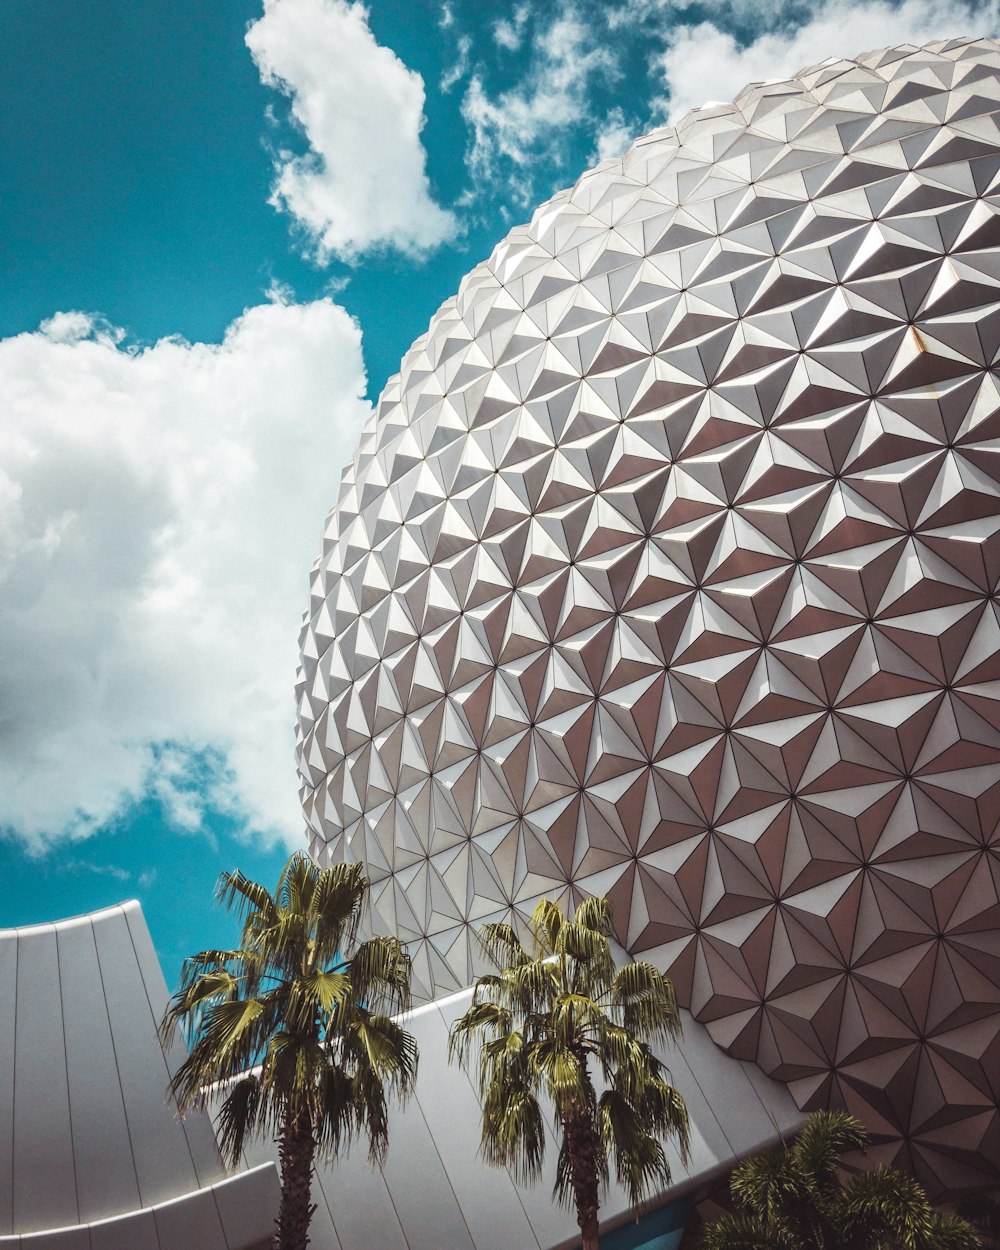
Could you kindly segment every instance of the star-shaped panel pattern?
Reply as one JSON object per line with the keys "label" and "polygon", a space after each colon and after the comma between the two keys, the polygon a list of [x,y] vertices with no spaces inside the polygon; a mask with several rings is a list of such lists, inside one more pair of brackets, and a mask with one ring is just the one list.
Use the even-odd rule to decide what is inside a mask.
{"label": "star-shaped panel pattern", "polygon": [[846,1106],[869,1124],[885,1158],[907,1163],[935,1192],[995,1180],[1000,1169],[1000,605],[1000,51],[994,42],[957,41],[826,62],[789,80],[750,87],[731,105],[702,108],[585,175],[508,236],[440,310],[386,389],[344,479],[313,580],[298,693],[303,802],[317,859],[363,861],[373,881],[374,924],[409,941],[423,994],[464,986],[477,968],[472,930],[484,920],[527,914],[540,894],[609,894],[626,948],[657,960],[722,1047],[788,1082],[803,1107]]}

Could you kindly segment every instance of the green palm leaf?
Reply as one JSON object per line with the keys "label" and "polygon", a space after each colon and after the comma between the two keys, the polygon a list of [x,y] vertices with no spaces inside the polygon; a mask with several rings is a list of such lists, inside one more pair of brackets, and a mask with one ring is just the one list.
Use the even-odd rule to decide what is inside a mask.
{"label": "green palm leaf", "polygon": [[770,1250],[802,1250],[806,1247],[822,1250],[975,1250],[980,1244],[971,1225],[955,1215],[934,1212],[917,1180],[893,1168],[879,1166],[844,1179],[844,1155],[866,1152],[870,1138],[861,1124],[843,1111],[814,1112],[794,1145],[740,1163],[730,1176],[730,1190],[736,1211],[710,1224],[703,1232],[701,1250],[748,1250],[752,1246]]}

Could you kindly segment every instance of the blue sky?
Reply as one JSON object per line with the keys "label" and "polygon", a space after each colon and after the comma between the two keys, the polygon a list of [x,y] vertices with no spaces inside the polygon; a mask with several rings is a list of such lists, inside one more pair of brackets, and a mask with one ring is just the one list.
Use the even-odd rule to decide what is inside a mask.
{"label": "blue sky", "polygon": [[666,0],[549,0],[535,5],[472,0],[241,0],[110,3],[39,0],[5,10],[0,50],[0,656],[0,925],[35,923],[133,897],[140,897],[170,982],[186,953],[230,939],[232,927],[208,905],[219,870],[235,866],[270,883],[301,836],[293,763],[295,641],[326,511],[367,410],[437,307],[509,228],[599,158],[618,156],[632,138],[708,100],[731,99],[746,82],[892,43],[999,31],[998,0],[670,3]]}

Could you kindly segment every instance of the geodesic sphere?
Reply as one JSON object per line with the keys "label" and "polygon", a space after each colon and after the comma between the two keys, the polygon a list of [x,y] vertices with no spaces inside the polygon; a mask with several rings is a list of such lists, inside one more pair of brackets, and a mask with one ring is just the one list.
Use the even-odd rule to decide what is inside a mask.
{"label": "geodesic sphere", "polygon": [[314,855],[363,861],[373,881],[374,927],[410,941],[423,994],[453,990],[473,974],[471,929],[486,919],[526,914],[541,894],[609,895],[623,945],[668,969],[683,1001],[728,1051],[787,1081],[802,1106],[847,1106],[936,1191],[988,1181],[1000,1164],[1000,838],[1000,393],[1000,48],[987,40],[888,50],[746,89],[733,105],[708,107],[648,136],[543,206],[471,273],[407,355],[367,427],[330,518],[302,643],[300,769]]}

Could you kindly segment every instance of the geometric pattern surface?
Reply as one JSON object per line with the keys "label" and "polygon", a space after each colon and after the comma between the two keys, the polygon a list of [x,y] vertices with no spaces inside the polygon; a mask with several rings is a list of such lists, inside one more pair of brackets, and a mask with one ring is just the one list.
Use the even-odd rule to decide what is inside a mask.
{"label": "geometric pattern surface", "polygon": [[465,985],[475,969],[471,929],[486,920],[526,914],[541,894],[609,894],[626,949],[657,961],[719,1044],[788,1083],[801,1107],[846,1106],[873,1130],[884,1157],[909,1166],[933,1191],[990,1181],[1000,1173],[1000,261],[1000,47],[992,41],[954,41],[827,62],[656,131],[544,205],[468,275],[407,355],[368,423],[329,520],[301,645],[299,764],[314,856],[363,861],[373,881],[374,924],[409,941],[424,995]]}

